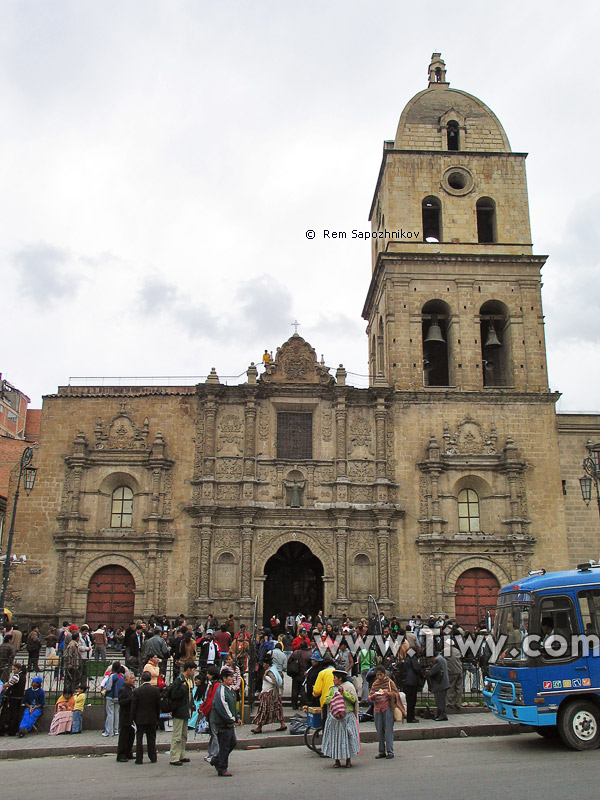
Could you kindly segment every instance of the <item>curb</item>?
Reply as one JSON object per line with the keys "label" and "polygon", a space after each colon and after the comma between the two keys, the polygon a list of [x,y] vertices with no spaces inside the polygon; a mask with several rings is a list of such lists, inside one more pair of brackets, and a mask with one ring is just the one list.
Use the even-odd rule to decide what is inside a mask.
{"label": "curb", "polygon": [[[527,728],[519,724],[500,722],[496,723],[473,725],[451,725],[446,727],[426,728],[416,730],[412,727],[408,730],[404,727],[394,731],[394,741],[415,741],[509,735],[527,732]],[[93,757],[116,755],[116,745],[98,744],[96,745],[75,745],[60,747],[35,747],[0,751],[0,760],[18,760],[53,757]],[[305,744],[303,735],[270,736],[266,734],[264,738],[238,739],[237,749],[246,750],[301,746]],[[200,751],[207,750],[208,742],[188,741],[186,751]],[[361,742],[366,743],[378,742],[377,731],[363,731],[361,735]],[[170,743],[157,743],[157,751],[164,753],[169,751]]]}

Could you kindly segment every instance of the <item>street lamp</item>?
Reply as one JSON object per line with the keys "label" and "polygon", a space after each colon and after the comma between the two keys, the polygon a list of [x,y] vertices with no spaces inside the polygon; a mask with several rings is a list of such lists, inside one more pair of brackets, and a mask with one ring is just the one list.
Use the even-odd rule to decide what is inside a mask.
{"label": "street lamp", "polygon": [[0,610],[4,619],[5,602],[10,574],[12,545],[14,533],[15,523],[21,481],[22,477],[25,489],[29,493],[33,488],[35,480],[37,469],[31,465],[33,458],[33,448],[29,446],[23,450],[20,462],[20,469],[14,499],[10,528],[8,536],[6,551],[3,555],[3,561],[2,588],[0,598]]}
{"label": "street lamp", "polygon": [[589,506],[592,494],[592,483],[595,486],[598,508],[600,515],[600,451],[592,451],[590,456],[586,457],[583,462],[583,468],[586,474],[579,479],[583,499],[587,506]]}

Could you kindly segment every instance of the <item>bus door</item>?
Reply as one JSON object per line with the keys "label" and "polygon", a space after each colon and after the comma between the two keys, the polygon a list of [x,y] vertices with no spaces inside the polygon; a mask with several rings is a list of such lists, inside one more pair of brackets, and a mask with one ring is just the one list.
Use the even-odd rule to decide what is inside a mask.
{"label": "bus door", "polygon": [[538,607],[538,616],[535,627],[540,636],[540,656],[538,660],[538,692],[546,697],[548,706],[553,706],[552,698],[556,697],[557,702],[565,694],[577,690],[581,691],[591,686],[591,679],[588,658],[580,653],[579,644],[580,629],[573,599],[568,595],[542,597]]}
{"label": "bus door", "polygon": [[580,614],[583,625],[582,654],[587,659],[591,684],[590,689],[600,692],[600,587],[578,591],[577,595]]}

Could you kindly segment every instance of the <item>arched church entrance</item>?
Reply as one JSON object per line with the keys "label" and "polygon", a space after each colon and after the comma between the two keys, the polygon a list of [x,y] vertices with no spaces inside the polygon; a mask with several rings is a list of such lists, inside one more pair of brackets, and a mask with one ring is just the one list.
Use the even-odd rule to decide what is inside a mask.
{"label": "arched church entrance", "polygon": [[323,608],[323,564],[304,543],[292,541],[281,546],[265,565],[265,575],[263,605],[263,624],[267,625],[274,612],[283,623],[288,612],[314,615]]}
{"label": "arched church entrance", "polygon": [[126,625],[134,619],[135,583],[134,578],[128,570],[118,565],[108,565],[96,571],[89,581],[86,620],[92,631],[103,624],[115,628],[122,625]]}
{"label": "arched church entrance", "polygon": [[500,588],[498,580],[491,572],[481,568],[471,568],[462,573],[457,580],[455,586],[456,595],[455,600],[455,614],[458,624],[468,630],[473,631],[478,624],[485,619],[488,611],[495,608],[497,596]]}

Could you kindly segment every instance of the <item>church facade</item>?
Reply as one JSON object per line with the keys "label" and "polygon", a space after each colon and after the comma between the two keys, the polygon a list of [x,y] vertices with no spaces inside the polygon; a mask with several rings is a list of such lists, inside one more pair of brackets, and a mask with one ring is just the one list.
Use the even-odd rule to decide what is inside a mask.
{"label": "church facade", "polygon": [[[364,615],[369,594],[387,611],[405,619],[413,613],[445,612],[471,627],[493,606],[498,588],[534,568],[559,569],[600,555],[597,512],[584,506],[577,481],[584,457],[600,452],[600,421],[596,415],[558,415],[554,412],[558,395],[548,388],[540,272],[546,258],[532,253],[524,154],[513,152],[500,122],[481,100],[449,86],[440,54],[433,54],[427,88],[412,99],[402,113],[394,141],[386,141],[371,210],[373,238],[372,273],[363,312],[367,327],[371,379],[368,390],[348,386],[342,365],[333,373],[297,333],[279,347],[271,364],[249,367],[245,384],[223,386],[214,368],[204,384],[179,387],[68,386],[43,399],[36,491],[20,499],[17,534],[31,569],[13,572],[9,591],[21,617],[118,623],[153,613],[234,616],[249,623],[257,600],[259,619],[293,612]],[[393,238],[399,228],[420,232],[416,241]]]}

